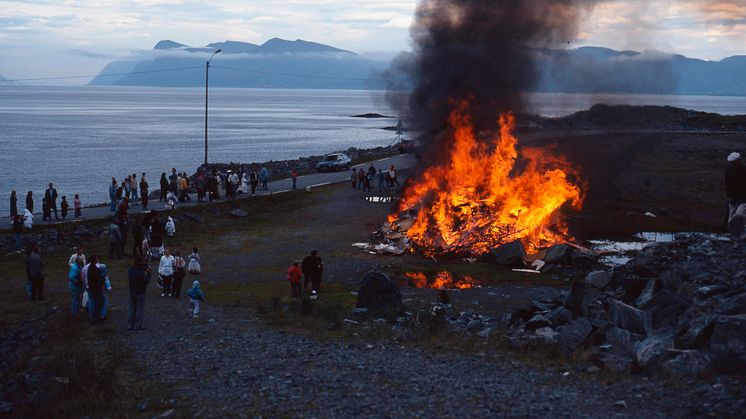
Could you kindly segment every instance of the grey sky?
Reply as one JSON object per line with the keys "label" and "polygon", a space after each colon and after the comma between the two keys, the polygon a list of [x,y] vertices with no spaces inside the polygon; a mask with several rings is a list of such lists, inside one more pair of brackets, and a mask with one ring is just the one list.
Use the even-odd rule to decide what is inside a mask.
{"label": "grey sky", "polygon": [[[17,78],[95,74],[109,61],[134,55],[151,48],[159,40],[168,39],[194,46],[225,40],[236,40],[261,43],[272,37],[311,40],[362,53],[394,53],[408,48],[408,30],[416,5],[416,0],[387,1],[315,0],[272,1],[264,0],[36,0],[16,1],[0,0],[0,48],[3,52],[0,62],[0,74],[10,79]],[[731,55],[746,54],[746,0],[715,1],[711,0],[611,0],[600,2],[591,14],[584,19],[578,39],[569,40],[569,46],[595,45],[621,49],[654,49],[708,59],[719,59]]]}

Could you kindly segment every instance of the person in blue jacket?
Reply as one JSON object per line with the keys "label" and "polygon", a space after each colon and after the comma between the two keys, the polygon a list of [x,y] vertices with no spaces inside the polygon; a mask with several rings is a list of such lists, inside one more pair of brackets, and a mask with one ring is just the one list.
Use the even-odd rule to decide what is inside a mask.
{"label": "person in blue jacket", "polygon": [[74,316],[79,313],[81,309],[81,302],[84,286],[82,276],[82,269],[84,265],[84,261],[83,257],[79,256],[75,258],[74,263],[70,267],[68,275],[69,285],[71,292],[71,312]]}
{"label": "person in blue jacket", "polygon": [[192,288],[186,293],[190,300],[190,312],[193,318],[197,318],[199,314],[200,310],[200,303],[205,302],[205,297],[203,292],[200,288],[200,284],[198,280],[194,280],[193,283]]}

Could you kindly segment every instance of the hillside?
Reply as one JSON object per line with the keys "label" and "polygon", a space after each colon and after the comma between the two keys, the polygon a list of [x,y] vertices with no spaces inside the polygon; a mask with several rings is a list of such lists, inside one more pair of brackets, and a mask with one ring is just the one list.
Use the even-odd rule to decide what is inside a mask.
{"label": "hillside", "polygon": [[185,87],[204,86],[204,63],[215,50],[222,49],[211,64],[210,85],[218,87],[324,88],[345,89],[374,89],[383,87],[380,81],[375,81],[376,73],[386,67],[387,63],[368,59],[349,51],[318,43],[301,40],[290,41],[274,38],[260,45],[245,42],[233,41],[216,42],[203,47],[192,47],[169,40],[159,41],[146,59],[138,61],[115,61],[108,64],[89,84],[94,85]]}

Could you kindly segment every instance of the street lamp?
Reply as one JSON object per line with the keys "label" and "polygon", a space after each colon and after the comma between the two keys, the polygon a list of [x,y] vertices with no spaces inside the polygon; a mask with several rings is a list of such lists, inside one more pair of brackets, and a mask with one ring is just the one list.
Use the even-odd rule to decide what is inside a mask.
{"label": "street lamp", "polygon": [[210,63],[214,56],[222,51],[221,49],[216,49],[218,50],[214,51],[210,58],[206,63],[205,80],[205,145],[204,164],[207,165],[208,161],[208,89],[209,71]]}

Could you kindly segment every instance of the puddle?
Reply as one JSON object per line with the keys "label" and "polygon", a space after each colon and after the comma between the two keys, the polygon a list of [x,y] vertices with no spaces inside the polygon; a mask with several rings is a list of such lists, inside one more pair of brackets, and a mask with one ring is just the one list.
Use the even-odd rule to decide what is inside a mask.
{"label": "puddle", "polygon": [[432,274],[428,274],[421,272],[408,272],[404,274],[404,278],[401,282],[401,285],[416,288],[449,289],[461,289],[478,288],[482,286],[478,281],[469,276],[455,276],[449,272],[444,271]]}
{"label": "puddle", "polygon": [[668,243],[676,240],[677,236],[685,236],[693,234],[701,235],[713,240],[727,240],[727,236],[719,234],[709,233],[695,233],[687,232],[671,233],[649,232],[641,232],[633,235],[632,239],[628,241],[598,240],[589,240],[590,248],[602,254],[599,260],[602,264],[613,267],[626,264],[635,254],[651,244],[660,243]]}

